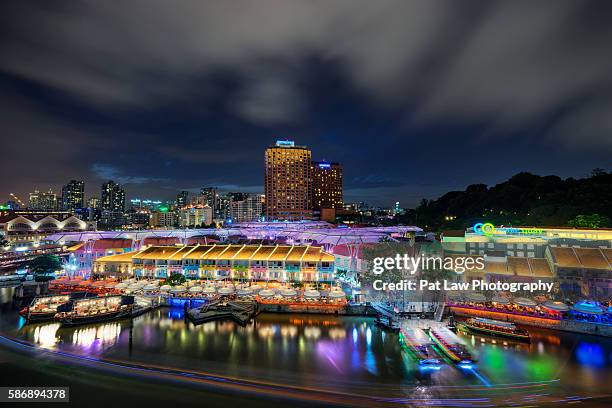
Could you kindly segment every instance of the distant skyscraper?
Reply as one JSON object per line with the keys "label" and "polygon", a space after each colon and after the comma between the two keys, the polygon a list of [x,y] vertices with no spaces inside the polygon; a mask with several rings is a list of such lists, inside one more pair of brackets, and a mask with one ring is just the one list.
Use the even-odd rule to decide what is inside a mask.
{"label": "distant skyscraper", "polygon": [[37,190],[29,194],[29,208],[35,210],[54,211],[58,209],[57,197],[55,193],[50,189],[47,193],[42,193]]}
{"label": "distant skyscraper", "polygon": [[183,207],[187,206],[188,202],[189,192],[187,191],[182,191],[177,195],[176,204],[176,205],[179,209]]}
{"label": "distant skyscraper", "polygon": [[313,209],[319,211],[323,208],[343,209],[343,172],[342,168],[338,163],[318,162],[313,162],[311,167],[312,181],[312,197]]}
{"label": "distant skyscraper", "polygon": [[246,194],[234,197],[231,202],[231,217],[234,222],[247,222],[258,221],[263,211],[264,196],[261,194]]}
{"label": "distant skyscraper", "polygon": [[99,198],[94,196],[93,196],[88,199],[88,207],[91,208],[96,209],[100,207]]}
{"label": "distant skyscraper", "polygon": [[62,209],[66,211],[73,211],[76,209],[85,207],[85,203],[84,182],[76,180],[70,180],[67,185],[62,188]]}
{"label": "distant skyscraper", "polygon": [[207,205],[215,212],[218,206],[218,195],[216,187],[202,187],[200,190],[200,197],[199,204],[203,205]]}
{"label": "distant skyscraper", "polygon": [[123,188],[118,184],[111,180],[103,184],[102,183],[101,194],[101,209],[112,212],[123,212],[125,208],[125,192]]}
{"label": "distant skyscraper", "polygon": [[294,142],[279,140],[276,145],[268,147],[265,152],[265,176],[266,218],[271,220],[278,219],[285,219],[292,220],[307,219],[312,217],[312,203],[311,152],[307,147],[295,146]]}

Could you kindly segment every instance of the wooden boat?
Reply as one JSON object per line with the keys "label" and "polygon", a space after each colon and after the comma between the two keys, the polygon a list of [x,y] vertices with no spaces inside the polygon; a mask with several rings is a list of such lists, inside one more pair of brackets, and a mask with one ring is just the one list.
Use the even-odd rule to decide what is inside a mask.
{"label": "wooden boat", "polygon": [[462,340],[454,333],[447,328],[443,327],[429,330],[429,336],[433,342],[440,350],[443,353],[453,362],[462,366],[470,366],[475,360],[466,347]]}
{"label": "wooden boat", "polygon": [[117,295],[115,296],[108,296],[71,300],[70,302],[58,307],[58,312],[55,317],[62,325],[71,326],[84,324],[105,322],[122,318],[131,317],[134,306],[134,296]]}
{"label": "wooden boat", "polygon": [[500,336],[523,341],[530,341],[530,336],[528,332],[518,328],[513,323],[483,318],[470,318],[465,322],[460,324],[461,327],[471,332],[479,333],[496,336]]}
{"label": "wooden boat", "polygon": [[424,368],[439,368],[441,363],[434,351],[432,347],[432,343],[425,332],[417,328],[412,329],[401,329],[399,337],[402,348],[408,352],[412,357],[418,361],[419,365]]}

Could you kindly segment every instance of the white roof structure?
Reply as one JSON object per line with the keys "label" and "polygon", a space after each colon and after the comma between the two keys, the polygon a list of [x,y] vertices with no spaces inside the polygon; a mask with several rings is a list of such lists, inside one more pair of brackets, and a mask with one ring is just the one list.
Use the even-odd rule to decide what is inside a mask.
{"label": "white roof structure", "polygon": [[339,228],[325,222],[309,221],[302,221],[298,222],[271,222],[238,224],[228,228],[212,228],[181,230],[105,231],[69,232],[60,232],[49,235],[45,239],[64,244],[70,242],[84,242],[106,238],[141,240],[148,238],[164,238],[173,237],[181,239],[207,235],[216,235],[222,240],[232,236],[244,236],[249,239],[283,239],[292,244],[313,244],[333,246],[343,244],[377,243],[383,238],[389,238],[405,236],[410,233],[422,232],[421,228],[413,226]]}

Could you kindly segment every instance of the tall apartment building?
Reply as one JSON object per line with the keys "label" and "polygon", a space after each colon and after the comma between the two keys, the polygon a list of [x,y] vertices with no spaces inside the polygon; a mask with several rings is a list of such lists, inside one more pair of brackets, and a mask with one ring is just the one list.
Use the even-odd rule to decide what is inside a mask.
{"label": "tall apartment building", "polygon": [[343,171],[339,163],[317,162],[312,162],[311,168],[312,180],[312,202],[314,211],[319,211],[324,208],[333,209],[343,209]]}
{"label": "tall apartment building", "polygon": [[265,152],[265,175],[266,219],[273,220],[277,219],[284,220],[296,220],[312,218],[312,189],[311,166],[312,152],[306,147],[298,146],[292,141],[278,140],[275,145],[267,148]]}
{"label": "tall apartment building", "polygon": [[149,221],[149,225],[154,228],[170,229],[175,227],[176,221],[175,213],[167,211],[156,211],[151,214]]}
{"label": "tall apartment building", "polygon": [[261,194],[248,194],[240,200],[235,199],[231,201],[231,217],[233,222],[251,222],[258,221],[263,212],[264,198],[265,196]]}
{"label": "tall apartment building", "polygon": [[29,194],[29,208],[33,210],[54,211],[58,209],[58,203],[56,194],[50,189],[48,192],[40,192],[36,190],[32,193]]}
{"label": "tall apartment building", "polygon": [[101,192],[101,209],[112,212],[123,212],[125,209],[125,190],[118,184],[111,180],[110,180],[102,185]]}
{"label": "tall apartment building", "polygon": [[62,188],[62,209],[65,211],[73,211],[76,209],[85,208],[85,202],[84,181],[76,180],[70,180],[67,185]]}
{"label": "tall apartment building", "polygon": [[176,204],[177,208],[182,208],[188,205],[189,192],[188,191],[182,191],[177,195]]}
{"label": "tall apartment building", "polygon": [[179,210],[179,223],[180,227],[184,228],[189,227],[205,227],[213,223],[213,213],[212,208],[206,205],[199,205],[197,206],[191,206],[183,208]]}

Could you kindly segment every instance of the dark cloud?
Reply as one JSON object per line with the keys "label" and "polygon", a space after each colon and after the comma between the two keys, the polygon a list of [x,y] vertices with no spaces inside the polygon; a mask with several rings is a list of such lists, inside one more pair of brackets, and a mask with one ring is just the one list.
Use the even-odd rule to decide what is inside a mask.
{"label": "dark cloud", "polygon": [[[529,1],[317,1],[289,2],[281,0],[215,2],[144,1],[78,2],[67,5],[43,2],[3,2],[0,20],[0,90],[5,99],[20,98],[0,124],[3,138],[12,138],[10,149],[14,157],[28,157],[54,171],[26,170],[6,184],[27,191],[31,185],[59,183],[81,174],[93,183],[108,175],[151,191],[211,182],[243,189],[261,185],[261,151],[276,137],[289,135],[320,150],[320,154],[345,163],[348,188],[365,195],[367,189],[381,201],[429,193],[419,183],[423,180],[457,188],[481,176],[487,182],[524,170],[570,174],[609,164],[604,157],[612,151],[610,134],[612,111],[612,53],[608,51],[612,35],[612,7],[605,2],[571,0]],[[506,160],[484,176],[474,163],[455,157],[483,147]],[[540,157],[537,161],[507,161],[521,147]],[[410,162],[430,171],[418,177],[408,170]],[[572,160],[574,168],[560,167],[559,160]],[[24,148],[22,134],[34,142]],[[453,167],[452,181],[443,173]],[[574,159],[576,150],[589,155]]]}

